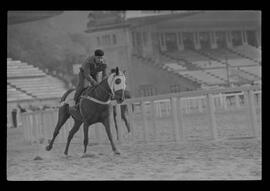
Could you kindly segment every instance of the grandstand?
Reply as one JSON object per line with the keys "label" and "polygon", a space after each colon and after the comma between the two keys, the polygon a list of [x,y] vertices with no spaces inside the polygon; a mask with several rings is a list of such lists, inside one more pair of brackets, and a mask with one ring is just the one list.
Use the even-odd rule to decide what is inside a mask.
{"label": "grandstand", "polygon": [[244,45],[242,46],[237,46],[239,47],[232,48],[232,51],[237,54],[244,58],[246,58],[253,61],[254,63],[259,64],[260,64],[261,60],[261,49],[259,48],[254,47],[250,45]]}
{"label": "grandstand", "polygon": [[[188,91],[210,86],[220,86],[252,84],[261,81],[261,20],[259,11],[180,11],[174,12],[136,11],[136,16],[127,11],[108,11],[94,12],[88,14],[94,17],[89,17],[89,22],[85,31],[89,36],[89,41],[91,47],[103,49],[106,53],[105,58],[110,62],[109,67],[115,67],[117,66],[128,73],[129,77],[127,81],[127,86],[134,97],[147,96],[140,92],[155,92],[154,94],[170,93],[172,87],[177,87],[177,91]],[[12,88],[36,99],[40,99],[61,94],[59,88],[52,85],[49,87],[45,84],[58,84],[60,83],[50,81],[48,75],[38,69],[18,61],[13,61],[10,59],[8,75],[13,78],[8,80]],[[17,71],[20,67],[24,70],[23,74]],[[51,92],[46,94],[46,90]]]}
{"label": "grandstand", "polygon": [[7,85],[7,95],[8,101],[26,100],[30,100],[34,98],[33,97],[29,95],[26,94],[26,93],[19,91],[15,88],[11,87],[13,86]]}
{"label": "grandstand", "polygon": [[[170,87],[176,87],[180,91],[186,91],[204,88],[226,86],[231,85],[240,86],[261,81],[261,16],[259,11],[194,11],[169,13],[168,12],[160,14],[154,11],[145,12],[141,11],[141,16],[128,17],[120,21],[112,22],[108,19],[112,12],[102,13],[108,16],[101,17],[96,17],[90,26],[88,24],[86,32],[92,36],[91,43],[95,47],[100,47],[105,50],[106,54],[107,60],[115,60],[117,55],[120,62],[116,62],[121,68],[125,68],[130,75],[128,84],[134,97],[141,96],[147,96],[140,93],[154,90],[158,94],[168,93],[171,91]],[[109,38],[114,39],[115,44],[109,43]],[[130,11],[126,11],[127,16]],[[140,10],[135,13],[139,14]]]}
{"label": "grandstand", "polygon": [[257,81],[261,79],[261,66],[259,65],[260,61],[260,50],[254,47],[248,45],[246,46],[241,46],[229,49],[227,48],[207,49],[193,50],[189,49],[180,51],[167,52],[162,54],[160,61],[164,66],[164,69],[177,72],[177,73],[197,82],[201,83],[205,87],[215,85],[219,85],[223,86],[231,83],[237,85],[242,85],[247,83],[251,83]]}
{"label": "grandstand", "polygon": [[8,58],[7,61],[7,86],[8,94],[7,101],[15,101],[32,100],[36,100],[58,98],[67,90],[64,87],[64,83],[58,79],[48,75],[36,67],[30,65],[26,63]]}
{"label": "grandstand", "polygon": [[[195,50],[190,49],[179,51],[173,51],[161,52],[158,60],[154,57],[149,56],[145,57],[138,55],[134,56],[141,59],[145,63],[152,66],[161,68],[165,71],[185,77],[185,78],[200,84],[205,88],[222,86],[235,85],[239,86],[246,84],[251,84],[257,81],[261,81],[261,65],[259,64],[260,60],[260,50],[256,48],[249,46],[241,46],[229,49],[227,48],[205,49]],[[250,58],[242,55],[244,52],[249,54]],[[241,54],[235,51],[241,50]]]}

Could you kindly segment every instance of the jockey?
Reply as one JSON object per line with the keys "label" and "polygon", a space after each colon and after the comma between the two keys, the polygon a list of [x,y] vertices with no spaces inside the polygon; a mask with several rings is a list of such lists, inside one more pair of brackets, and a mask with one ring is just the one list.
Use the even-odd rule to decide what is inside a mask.
{"label": "jockey", "polygon": [[96,50],[95,51],[94,56],[89,56],[82,65],[80,69],[79,76],[79,81],[77,85],[76,90],[74,97],[75,105],[78,103],[80,94],[81,94],[84,89],[85,88],[89,86],[94,86],[98,85],[97,76],[101,71],[102,73],[102,80],[107,76],[106,73],[107,64],[104,63],[103,57],[104,53],[102,50],[98,49]]}

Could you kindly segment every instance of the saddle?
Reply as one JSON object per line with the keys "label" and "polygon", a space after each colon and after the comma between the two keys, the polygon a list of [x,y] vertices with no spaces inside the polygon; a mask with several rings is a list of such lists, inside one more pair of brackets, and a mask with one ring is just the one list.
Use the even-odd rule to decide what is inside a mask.
{"label": "saddle", "polygon": [[[70,107],[70,113],[76,118],[80,120],[82,120],[81,113],[80,115],[79,105],[81,97],[81,96],[85,95],[86,91],[86,89],[89,87],[85,87],[81,92],[79,95],[78,102],[72,107]],[[94,89],[96,87],[94,86],[92,87],[90,87],[90,91]]]}

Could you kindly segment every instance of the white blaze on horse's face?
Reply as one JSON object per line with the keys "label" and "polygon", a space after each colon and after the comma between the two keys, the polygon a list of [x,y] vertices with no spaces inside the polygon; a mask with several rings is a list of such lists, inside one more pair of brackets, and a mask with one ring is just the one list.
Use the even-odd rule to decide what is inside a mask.
{"label": "white blaze on horse's face", "polygon": [[119,75],[117,75],[113,73],[109,76],[108,80],[108,84],[110,84],[110,88],[111,88],[113,95],[116,91],[121,90],[123,90],[123,92],[126,88],[126,80],[125,75],[121,72],[119,70]]}

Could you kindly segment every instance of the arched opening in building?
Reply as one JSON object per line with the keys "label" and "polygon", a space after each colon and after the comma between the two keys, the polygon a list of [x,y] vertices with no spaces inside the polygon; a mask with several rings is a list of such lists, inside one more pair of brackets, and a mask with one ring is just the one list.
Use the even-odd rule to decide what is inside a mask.
{"label": "arched opening in building", "polygon": [[257,47],[258,47],[258,44],[256,36],[256,31],[254,31],[248,30],[250,31],[246,31],[247,43],[252,46]]}
{"label": "arched opening in building", "polygon": [[226,37],[226,32],[222,31],[217,31],[215,35],[216,35],[216,39],[217,47],[220,48],[227,48]]}
{"label": "arched opening in building", "polygon": [[171,51],[176,51],[178,50],[177,45],[177,38],[176,33],[165,33],[165,42],[167,50],[173,52]]}
{"label": "arched opening in building", "polygon": [[199,32],[199,38],[202,50],[203,49],[210,49],[211,47],[210,37],[210,33],[208,32]]}
{"label": "arched opening in building", "polygon": [[242,39],[242,35],[241,31],[232,31],[231,34],[232,41],[232,45],[236,47],[237,46],[241,46],[243,44]]}
{"label": "arched opening in building", "polygon": [[193,37],[193,33],[191,32],[184,32],[182,33],[184,48],[187,49],[193,49],[193,50],[195,49],[194,44]]}

